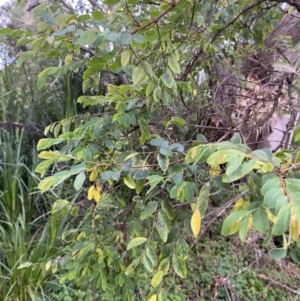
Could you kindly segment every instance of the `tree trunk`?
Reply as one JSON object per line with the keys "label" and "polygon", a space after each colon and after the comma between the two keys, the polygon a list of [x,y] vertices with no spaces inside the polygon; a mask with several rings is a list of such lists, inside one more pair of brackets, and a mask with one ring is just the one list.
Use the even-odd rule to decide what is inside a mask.
{"label": "tree trunk", "polygon": [[[214,94],[213,105],[214,103],[216,113],[219,117],[219,121],[218,125],[231,131],[239,131],[245,142],[253,149],[264,147],[269,147],[273,149],[277,149],[283,146],[288,139],[288,133],[293,129],[295,122],[297,109],[295,102],[294,74],[274,71],[273,64],[280,60],[286,64],[294,66],[300,58],[299,52],[300,48],[297,44],[300,39],[300,28],[299,24],[300,16],[300,12],[296,11],[291,14],[286,14],[279,24],[265,41],[265,50],[258,49],[257,54],[244,60],[242,66],[239,66],[242,73],[233,72],[229,62],[225,62],[225,66],[216,61],[213,71],[214,75],[219,79],[218,83],[211,81]],[[286,111],[293,112],[287,120],[287,116],[283,117],[279,117],[283,115],[277,113],[281,111],[286,113]],[[243,74],[248,81],[246,88],[242,89],[241,84],[243,80]],[[277,144],[268,142],[269,139],[278,140]],[[285,132],[276,131],[277,127]],[[227,137],[227,136],[224,131],[222,136]],[[272,132],[272,137],[268,137]],[[214,137],[220,139],[220,137]]]}

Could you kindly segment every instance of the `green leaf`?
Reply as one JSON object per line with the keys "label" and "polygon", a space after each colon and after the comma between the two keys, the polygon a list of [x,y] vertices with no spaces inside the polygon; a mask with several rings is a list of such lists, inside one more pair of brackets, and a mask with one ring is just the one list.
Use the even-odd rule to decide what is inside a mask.
{"label": "green leaf", "polygon": [[218,147],[214,145],[210,146],[201,145],[194,147],[188,150],[185,160],[186,163],[190,163],[194,162],[194,165],[198,163],[202,163],[207,161],[208,157],[210,157],[210,155],[214,153],[217,148]]}
{"label": "green leaf", "polygon": [[163,172],[166,172],[169,166],[169,157],[163,155],[159,153],[157,156],[157,160],[160,167]]}
{"label": "green leaf", "polygon": [[120,177],[120,171],[105,171],[105,172],[101,174],[101,178],[103,181],[107,181],[111,180],[118,181]]}
{"label": "green leaf", "polygon": [[[184,187],[186,186],[186,182],[180,182],[172,187],[170,191],[170,197],[174,199],[179,199],[177,200],[183,201],[184,199]],[[188,192],[187,195],[188,197]]]}
{"label": "green leaf", "polygon": [[143,70],[142,66],[139,66],[135,68],[132,75],[132,81],[134,85],[135,83],[135,85],[139,83],[145,74],[144,70]]}
{"label": "green leaf", "polygon": [[222,180],[224,183],[228,183],[233,182],[242,178],[250,173],[255,167],[256,161],[255,159],[252,159],[247,162],[245,162],[240,166],[229,176],[225,174],[222,178]]}
{"label": "green leaf", "polygon": [[162,145],[159,150],[160,154],[164,155],[165,156],[170,156],[172,155],[172,151],[170,147],[167,145]]}
{"label": "green leaf", "polygon": [[153,215],[153,213],[157,210],[158,204],[158,202],[156,201],[152,201],[150,202],[149,202],[141,213],[140,215],[140,219],[143,220],[144,220]]}
{"label": "green leaf", "polygon": [[266,192],[266,193],[264,196],[264,205],[269,208],[275,208],[276,214],[280,208],[284,205],[288,203],[288,199],[286,195],[285,195],[283,190],[280,186],[279,188],[275,187]]}
{"label": "green leaf", "polygon": [[124,180],[125,185],[131,189],[135,189],[136,188],[136,184],[132,177],[130,176],[125,176],[123,180]]}
{"label": "green leaf", "polygon": [[142,262],[147,271],[151,272],[153,271],[153,267],[154,267],[151,261],[147,255],[145,254],[142,259]]}
{"label": "green leaf", "polygon": [[0,28],[0,35],[10,35],[14,30],[10,28]]}
{"label": "green leaf", "polygon": [[272,231],[272,234],[276,236],[281,235],[289,228],[290,224],[290,206],[291,205],[287,204],[283,206],[282,206],[279,211]]}
{"label": "green leaf", "polygon": [[195,184],[192,182],[185,182],[183,188],[183,192],[184,198],[187,202],[192,203],[194,200],[195,188]]}
{"label": "green leaf", "polygon": [[279,260],[285,258],[287,254],[287,250],[282,248],[275,248],[270,250],[269,249],[268,255],[269,253],[269,256],[276,260]]}
{"label": "green leaf", "polygon": [[63,217],[68,215],[72,207],[72,206],[69,201],[61,199],[59,199],[55,201],[53,205],[52,212],[51,210],[52,215],[56,215],[63,216]]}
{"label": "green leaf", "polygon": [[16,268],[18,269],[22,269],[30,267],[34,264],[30,262],[25,262],[21,264]]}
{"label": "green leaf", "polygon": [[101,11],[97,10],[93,10],[92,13],[93,20],[94,18],[97,22],[98,21],[105,19],[105,17],[103,13]]}
{"label": "green leaf", "polygon": [[120,32],[119,35],[119,40],[121,45],[129,45],[131,42],[131,34],[128,32]]}
{"label": "green leaf", "polygon": [[133,172],[133,177],[135,180],[139,180],[146,179],[149,175],[149,170],[145,168],[146,169],[135,169],[134,174]]}
{"label": "green leaf", "polygon": [[158,175],[152,175],[148,177],[150,183],[150,187],[146,194],[147,196],[159,183],[160,182],[162,181],[163,177]]}
{"label": "green leaf", "polygon": [[228,161],[227,162],[226,171],[226,175],[229,177],[240,167],[246,155],[247,154],[243,154],[241,155],[237,155],[230,157]]}
{"label": "green leaf", "polygon": [[40,139],[37,145],[37,149],[40,150],[48,148],[52,146],[52,145],[56,145],[60,143],[65,140],[62,138],[42,138],[44,139]]}
{"label": "green leaf", "polygon": [[119,0],[104,0],[103,3],[109,6],[117,4],[121,1]]}
{"label": "green leaf", "polygon": [[159,102],[161,98],[161,88],[158,86],[157,86],[154,91],[153,94],[153,99],[157,102]]}
{"label": "green leaf", "polygon": [[140,261],[140,258],[136,258],[138,259],[134,259],[131,263],[127,268],[125,272],[125,276],[126,274],[127,276],[131,274],[138,265]]}
{"label": "green leaf", "polygon": [[293,201],[294,205],[298,207],[300,206],[300,202],[299,198],[300,194],[300,180],[298,179],[287,179],[285,180],[286,184],[287,191],[289,195],[289,196]]}
{"label": "green leaf", "polygon": [[256,230],[265,235],[268,229],[269,225],[268,217],[265,209],[263,208],[258,208],[253,215],[253,225]]}
{"label": "green leaf", "polygon": [[171,88],[175,85],[176,87],[176,83],[171,75],[167,73],[164,73],[161,77],[162,81],[166,87]]}
{"label": "green leaf", "polygon": [[171,70],[175,73],[177,73],[177,74],[181,72],[181,69],[179,64],[177,60],[175,55],[173,54],[171,54],[168,59],[168,65]]}
{"label": "green leaf", "polygon": [[292,250],[291,248],[290,255],[293,261],[299,265],[300,265],[300,249],[298,247],[294,247]]}
{"label": "green leaf", "polygon": [[57,173],[52,176],[48,177],[44,179],[39,183],[38,187],[41,191],[41,193],[43,193],[47,191],[52,187],[57,185],[61,183],[73,175],[72,174],[70,171],[62,171]]}
{"label": "green leaf", "polygon": [[151,262],[151,263],[154,268],[157,264],[157,257],[155,252],[153,248],[149,245],[148,246],[146,249],[146,254],[148,258]]}
{"label": "green leaf", "polygon": [[186,241],[181,237],[180,237],[177,242],[176,245],[176,250],[179,256],[184,260],[186,260],[188,257],[189,247]]}
{"label": "green leaf", "polygon": [[238,145],[242,144],[242,140],[240,134],[238,133],[234,133],[234,134],[230,141],[234,144]]}
{"label": "green leaf", "polygon": [[123,51],[121,55],[121,63],[123,67],[127,66],[130,60],[131,53],[130,50],[126,49],[128,50]]}
{"label": "green leaf", "polygon": [[201,188],[198,198],[197,197],[196,209],[200,209],[199,210],[203,217],[206,211],[208,206],[209,196],[209,189],[207,184],[204,184]]}
{"label": "green leaf", "polygon": [[249,214],[249,212],[244,210],[243,211],[239,211],[231,213],[225,220],[223,223],[221,232],[223,236],[231,235],[239,231],[241,223],[242,220],[245,215]]}
{"label": "green leaf", "polygon": [[168,272],[170,264],[169,262],[169,258],[167,257],[168,258],[164,258],[160,263],[158,270],[164,271],[163,272],[165,276]]}
{"label": "green leaf", "polygon": [[209,156],[207,160],[206,159],[207,164],[212,165],[218,165],[226,163],[230,158],[232,155],[231,153],[226,150],[220,150],[216,152]]}
{"label": "green leaf", "polygon": [[147,238],[143,237],[137,237],[133,239],[129,242],[129,243],[127,247],[127,250],[133,249],[132,248],[140,245],[146,242],[147,240]]}
{"label": "green leaf", "polygon": [[138,122],[140,129],[141,132],[140,143],[142,145],[152,138],[152,136],[149,130],[148,126],[148,122],[144,118],[140,118],[139,117]]}
{"label": "green leaf", "polygon": [[173,252],[172,261],[173,267],[177,275],[182,278],[186,278],[187,274],[187,269],[184,260],[178,256],[176,252]]}
{"label": "green leaf", "polygon": [[160,293],[158,295],[158,301],[168,301],[166,294],[162,291],[160,291]]}
{"label": "green leaf", "polygon": [[161,207],[164,212],[165,214],[166,212],[166,214],[170,220],[173,220],[175,216],[173,208],[170,202],[169,201],[164,199],[161,204]]}
{"label": "green leaf", "polygon": [[245,242],[246,240],[247,235],[248,231],[249,217],[250,216],[246,216],[242,219],[241,224],[239,231],[239,236],[242,242]]}
{"label": "green leaf", "polygon": [[175,124],[175,125],[183,127],[184,125],[185,127],[186,121],[184,119],[177,117],[172,117],[172,119],[170,121],[171,124]]}
{"label": "green leaf", "polygon": [[281,186],[280,180],[279,177],[272,177],[272,178],[266,181],[261,190],[261,192],[264,196],[270,189],[275,188],[280,188]]}
{"label": "green leaf", "polygon": [[81,189],[86,178],[86,176],[84,172],[82,172],[78,174],[75,179],[74,183],[74,187],[77,191]]}
{"label": "green leaf", "polygon": [[156,222],[156,228],[159,235],[163,242],[166,242],[168,237],[168,233],[170,232],[170,228],[169,221],[166,215],[161,211],[160,211],[158,215],[158,218]]}
{"label": "green leaf", "polygon": [[132,38],[132,39],[135,43],[142,44],[146,42],[146,40],[144,36],[138,33],[137,33],[133,35]]}
{"label": "green leaf", "polygon": [[158,271],[153,277],[151,281],[151,286],[154,287],[158,286],[161,282],[163,278],[163,271]]}
{"label": "green leaf", "polygon": [[142,64],[142,66],[145,72],[149,78],[152,78],[153,77],[153,73],[151,65],[145,61],[143,61]]}
{"label": "green leaf", "polygon": [[46,75],[45,74],[44,76],[42,76],[38,77],[37,83],[37,87],[39,91],[45,84],[47,79]]}

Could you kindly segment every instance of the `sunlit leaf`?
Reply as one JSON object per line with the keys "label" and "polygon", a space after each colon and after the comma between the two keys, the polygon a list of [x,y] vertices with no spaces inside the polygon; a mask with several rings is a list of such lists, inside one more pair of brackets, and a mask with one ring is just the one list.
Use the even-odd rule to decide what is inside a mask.
{"label": "sunlit leaf", "polygon": [[237,232],[240,228],[241,222],[244,216],[250,212],[244,210],[243,211],[239,211],[231,213],[224,221],[222,227],[222,235],[227,236],[227,235],[231,235]]}
{"label": "sunlit leaf", "polygon": [[133,249],[132,248],[140,245],[146,242],[147,240],[147,238],[143,237],[137,237],[133,239],[128,243],[127,248],[127,250]]}

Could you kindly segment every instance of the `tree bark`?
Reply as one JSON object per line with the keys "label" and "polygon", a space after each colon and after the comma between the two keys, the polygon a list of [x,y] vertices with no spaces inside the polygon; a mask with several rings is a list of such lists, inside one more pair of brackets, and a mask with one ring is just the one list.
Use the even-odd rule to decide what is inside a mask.
{"label": "tree bark", "polygon": [[[290,73],[277,72],[273,68],[273,64],[280,60],[285,63],[294,66],[300,60],[300,49],[299,45],[300,37],[300,11],[295,11],[291,14],[286,14],[264,43],[265,49],[258,49],[256,54],[244,60],[242,66],[237,66],[242,73],[235,72],[230,66],[230,62],[226,62],[222,66],[220,62],[216,62],[213,68],[213,74],[219,79],[218,82],[210,80],[214,93],[213,103],[215,107],[215,111],[219,118],[221,126],[230,129],[235,126],[232,120],[232,115],[236,109],[236,104],[242,92],[240,86],[242,74],[246,76],[250,74],[257,77],[261,88],[257,91],[265,91],[269,88],[273,94],[276,89],[278,94],[273,96],[274,104],[266,114],[268,118],[256,126],[250,126],[248,118],[243,118],[244,123],[238,127],[246,143],[252,144],[252,149],[259,147],[267,147],[271,145],[267,142],[263,143],[262,138],[266,140],[268,135],[259,138],[258,132],[262,132],[266,134],[273,131],[269,130],[270,124],[276,124],[276,117],[279,110],[278,104],[281,101],[283,92],[286,88],[287,103],[289,104],[288,110],[296,110],[295,104],[295,100],[292,100],[293,88],[293,78]],[[264,101],[268,102],[271,99],[257,98],[255,95],[254,100],[261,105]],[[295,120],[289,120],[288,124],[285,125],[289,131],[294,125]],[[215,137],[215,141],[220,137]],[[285,106],[285,111],[287,110],[287,106]]]}

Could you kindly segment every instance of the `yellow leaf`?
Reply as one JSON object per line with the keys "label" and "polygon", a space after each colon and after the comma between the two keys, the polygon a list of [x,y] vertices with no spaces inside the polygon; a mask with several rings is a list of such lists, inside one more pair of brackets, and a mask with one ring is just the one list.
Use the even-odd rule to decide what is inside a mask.
{"label": "yellow leaf", "polygon": [[93,199],[97,202],[99,202],[101,198],[101,196],[98,190],[96,189],[94,189],[93,194]]}
{"label": "yellow leaf", "polygon": [[161,282],[163,278],[163,271],[158,271],[153,277],[151,281],[151,286],[154,287],[158,286]]}
{"label": "yellow leaf", "polygon": [[64,64],[67,64],[73,60],[73,55],[72,54],[68,54],[65,58],[64,62],[66,63]]}
{"label": "yellow leaf", "polygon": [[235,212],[238,211],[245,210],[249,207],[250,203],[251,202],[244,200],[246,199],[241,198],[240,199],[239,198],[235,204],[234,203],[233,210],[231,211]]}
{"label": "yellow leaf", "polygon": [[191,207],[193,213],[196,209],[197,205],[194,203],[193,204],[192,202]]}
{"label": "yellow leaf", "polygon": [[194,237],[197,237],[199,235],[201,228],[201,218],[202,220],[201,214],[199,210],[196,210],[193,214],[191,220],[191,228],[193,232]]}
{"label": "yellow leaf", "polygon": [[247,230],[248,231],[252,228],[253,224],[253,218],[251,215],[249,218]]}
{"label": "yellow leaf", "polygon": [[97,169],[93,169],[89,177],[89,181],[92,182],[93,182],[97,179],[98,175],[98,170]]}
{"label": "yellow leaf", "polygon": [[193,96],[197,96],[197,90],[195,89],[193,89]]}
{"label": "yellow leaf", "polygon": [[241,225],[241,219],[238,220],[232,224],[232,226],[230,228],[229,233],[231,234],[235,233],[240,229]]}
{"label": "yellow leaf", "polygon": [[298,220],[297,220],[295,216],[292,216],[291,219],[290,227],[290,231],[291,239],[292,237],[293,241],[297,241],[299,239],[300,229],[300,224]]}
{"label": "yellow leaf", "polygon": [[268,162],[266,163],[264,163],[261,168],[264,173],[271,172],[272,172],[274,167],[273,167],[272,163]]}
{"label": "yellow leaf", "polygon": [[45,268],[47,272],[49,270],[51,266],[52,260],[51,260],[47,262]]}
{"label": "yellow leaf", "polygon": [[214,176],[215,175],[219,175],[221,172],[220,166],[217,164],[216,165],[212,165],[210,171],[210,175]]}
{"label": "yellow leaf", "polygon": [[99,181],[98,183],[97,181],[96,185],[96,189],[101,195],[102,187],[102,186]]}
{"label": "yellow leaf", "polygon": [[260,169],[263,163],[264,162],[258,161],[257,160],[254,166],[254,169]]}
{"label": "yellow leaf", "polygon": [[269,208],[267,208],[266,211],[268,218],[271,222],[275,223],[277,219],[275,215],[273,215],[271,211],[270,212]]}
{"label": "yellow leaf", "polygon": [[157,301],[157,295],[153,295],[147,300],[150,301]]}
{"label": "yellow leaf", "polygon": [[92,200],[93,199],[93,195],[95,188],[93,184],[88,190],[88,200]]}

